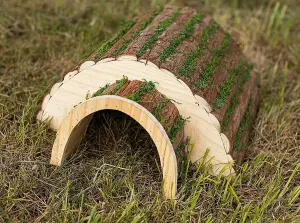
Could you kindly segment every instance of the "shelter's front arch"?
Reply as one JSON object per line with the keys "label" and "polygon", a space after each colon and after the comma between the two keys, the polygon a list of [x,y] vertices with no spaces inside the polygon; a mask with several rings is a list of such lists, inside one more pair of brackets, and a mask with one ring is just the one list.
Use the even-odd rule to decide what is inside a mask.
{"label": "shelter's front arch", "polygon": [[76,148],[76,147],[85,134],[87,128],[95,112],[103,110],[116,110],[124,113],[132,118],[140,124],[149,134],[155,144],[159,155],[163,176],[164,193],[167,198],[174,198],[177,190],[177,162],[175,152],[168,136],[165,130],[161,124],[149,111],[139,104],[129,99],[113,95],[105,95],[94,97],[76,106],[63,120],[57,132],[56,138],[52,149],[51,160],[51,164],[60,166],[65,160]]}

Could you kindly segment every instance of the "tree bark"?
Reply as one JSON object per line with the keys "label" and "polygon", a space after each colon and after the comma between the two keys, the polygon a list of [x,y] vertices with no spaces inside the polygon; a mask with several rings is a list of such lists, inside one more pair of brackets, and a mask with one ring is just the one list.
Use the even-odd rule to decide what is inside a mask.
{"label": "tree bark", "polygon": [[[167,6],[160,14],[146,15],[134,25],[131,29],[100,57],[97,51],[87,59],[94,61],[112,57],[116,58],[122,55],[134,55],[140,60],[147,60],[172,73],[187,84],[193,93],[205,99],[212,108],[212,114],[216,116],[222,128],[221,132],[226,135],[230,143],[230,150],[235,160],[242,160],[245,153],[244,145],[248,142],[252,124],[257,112],[258,102],[258,83],[255,72],[251,70],[250,65],[236,42],[209,16],[198,14],[194,9],[186,8],[179,9],[175,7]],[[180,115],[173,103],[169,102],[162,110],[162,114],[165,118],[164,127],[169,132]],[[140,103],[152,113],[163,99],[159,92],[155,91],[150,94],[143,95],[143,99]],[[119,90],[116,94],[122,96],[127,96],[138,88],[140,82],[132,81]],[[178,131],[175,145],[183,138],[183,131]],[[246,127],[241,125],[248,114],[251,121],[246,122]],[[251,103],[250,114],[246,111]]]}

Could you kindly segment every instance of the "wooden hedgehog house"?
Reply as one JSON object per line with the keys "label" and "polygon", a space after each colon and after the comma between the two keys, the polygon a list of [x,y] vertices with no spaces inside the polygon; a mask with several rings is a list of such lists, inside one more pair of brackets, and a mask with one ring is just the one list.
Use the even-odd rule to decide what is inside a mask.
{"label": "wooden hedgehog house", "polygon": [[38,114],[38,119],[42,121],[50,121],[50,126],[58,132],[52,149],[51,164],[61,165],[68,156],[73,152],[83,136],[95,112],[108,109],[121,111],[136,120],[149,133],[157,148],[163,173],[164,193],[167,198],[175,198],[177,186],[177,162],[174,150],[188,137],[193,148],[188,155],[190,160],[195,163],[200,160],[208,149],[207,159],[211,161],[211,172],[215,175],[221,173],[225,176],[234,173],[234,163],[242,160],[245,153],[252,121],[256,115],[258,103],[258,81],[252,65],[248,64],[237,43],[209,16],[203,16],[190,8],[179,8],[168,6],[161,12],[148,15],[138,21],[127,24],[117,37],[103,45],[101,49],[93,54],[84,62],[74,70],[66,74],[61,82],[55,83],[49,94],[44,97],[41,110]]}

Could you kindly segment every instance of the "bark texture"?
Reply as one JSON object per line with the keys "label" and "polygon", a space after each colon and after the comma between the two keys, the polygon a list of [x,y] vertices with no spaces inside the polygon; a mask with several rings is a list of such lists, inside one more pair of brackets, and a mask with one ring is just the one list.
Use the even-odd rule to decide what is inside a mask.
{"label": "bark texture", "polygon": [[[99,58],[96,52],[87,59],[92,60],[98,60],[110,57],[117,57],[123,55],[133,55],[139,59],[145,59],[173,73],[187,84],[194,94],[201,96],[211,105],[214,114],[221,124],[223,133],[228,137],[231,147],[231,153],[235,160],[242,160],[245,153],[245,146],[248,142],[252,124],[257,112],[258,102],[258,81],[255,73],[242,52],[238,44],[210,17],[197,12],[193,9],[187,7],[180,9],[168,5],[163,11],[157,14],[148,14],[135,23],[130,30]],[[178,111],[173,103],[167,102],[161,113],[165,120],[163,124],[167,132],[171,131],[173,126],[178,120],[179,115]],[[142,99],[139,103],[152,112],[165,100],[160,93],[156,91],[142,95]],[[116,94],[125,97],[135,92],[141,83],[137,81],[127,82]],[[175,138],[176,144],[183,138],[183,131],[178,131]],[[106,93],[115,86],[109,86],[104,92]]]}

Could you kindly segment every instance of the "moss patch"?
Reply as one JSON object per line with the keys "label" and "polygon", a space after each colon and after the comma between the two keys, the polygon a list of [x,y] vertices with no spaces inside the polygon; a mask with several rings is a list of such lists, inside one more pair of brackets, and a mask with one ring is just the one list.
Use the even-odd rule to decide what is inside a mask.
{"label": "moss patch", "polygon": [[124,85],[128,80],[128,77],[127,76],[123,76],[123,78],[119,80],[116,81],[116,87],[109,93],[112,94],[113,94],[113,95],[119,91]]}
{"label": "moss patch", "polygon": [[142,96],[146,93],[148,93],[154,90],[155,86],[155,83],[151,81],[148,81],[144,80],[145,83],[139,87],[138,88],[135,92],[127,97],[127,98],[136,102],[139,102]]}
{"label": "moss patch", "polygon": [[94,93],[93,93],[92,97],[94,97],[102,95],[103,92],[108,88],[109,84],[104,85],[106,86],[100,88],[99,90]]}
{"label": "moss patch", "polygon": [[163,124],[165,121],[165,117],[161,114],[163,113],[161,113],[163,109],[166,105],[167,103],[171,101],[170,99],[163,95],[162,94],[163,98],[161,102],[155,109],[152,114],[154,115],[159,122]]}
{"label": "moss patch", "polygon": [[163,64],[169,56],[174,53],[177,47],[186,39],[192,36],[194,29],[195,24],[199,23],[201,21],[201,17],[203,17],[199,14],[194,15],[192,18],[184,27],[181,31],[178,37],[176,37],[176,39],[170,41],[170,45],[166,48],[163,51],[160,55],[160,60]]}
{"label": "moss patch", "polygon": [[250,74],[251,70],[253,69],[253,65],[251,64],[249,65],[248,65],[246,70],[243,75],[241,83],[240,83],[237,91],[234,97],[233,98],[231,103],[227,110],[226,110],[224,119],[222,120],[221,124],[221,128],[222,132],[225,132],[227,129],[230,117],[237,106],[238,104],[238,98],[241,93],[242,93],[244,84],[248,81]]}
{"label": "moss patch", "polygon": [[206,67],[202,75],[201,76],[201,80],[200,80],[195,83],[195,88],[196,86],[197,90],[200,90],[209,86],[209,81],[214,72],[215,68],[219,65],[220,61],[224,56],[225,51],[228,46],[232,40],[231,36],[227,33],[226,33],[221,45],[218,49],[214,51],[213,56],[213,57],[209,62]]}
{"label": "moss patch", "polygon": [[155,30],[154,34],[147,39],[144,44],[139,50],[136,55],[138,58],[145,54],[148,49],[152,48],[152,47],[158,39],[159,37],[166,29],[168,27],[172,24],[178,15],[179,15],[181,8],[180,8],[173,12],[171,16],[159,23],[156,29]]}
{"label": "moss patch", "polygon": [[179,131],[184,125],[186,121],[186,119],[185,119],[180,115],[179,115],[175,123],[172,127],[168,135],[170,139],[170,140],[172,144],[176,136]]}
{"label": "moss patch", "polygon": [[196,64],[195,59],[201,57],[204,51],[207,47],[209,39],[216,33],[216,29],[218,26],[218,25],[214,20],[211,24],[205,28],[201,37],[200,43],[197,45],[196,50],[193,51],[189,53],[189,54],[184,62],[183,66],[179,69],[178,75],[181,76],[190,77],[191,73],[193,73],[196,67]]}

